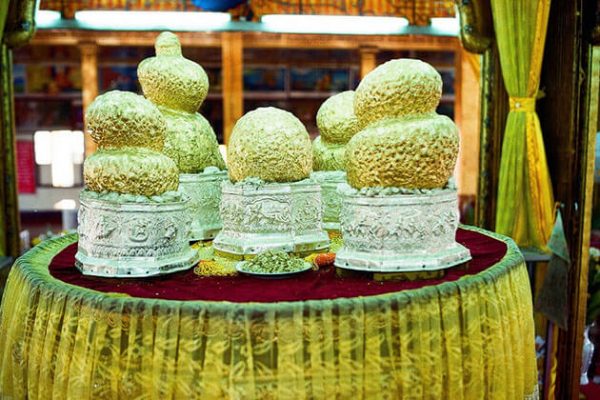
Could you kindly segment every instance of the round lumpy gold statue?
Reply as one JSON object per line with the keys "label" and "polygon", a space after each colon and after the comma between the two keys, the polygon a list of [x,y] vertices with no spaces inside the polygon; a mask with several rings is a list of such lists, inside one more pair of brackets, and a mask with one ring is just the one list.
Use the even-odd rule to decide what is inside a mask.
{"label": "round lumpy gold statue", "polygon": [[158,37],[155,44],[156,56],[142,61],[137,69],[141,85],[145,95],[158,106],[163,115],[167,125],[165,145],[163,152],[176,162],[180,172],[188,174],[201,172],[208,167],[225,168],[225,164],[218,147],[217,137],[207,120],[196,111],[204,100],[208,91],[209,86],[207,76],[200,65],[183,57],[180,44],[177,36],[169,32],[163,32]]}
{"label": "round lumpy gold statue", "polygon": [[164,154],[144,148],[131,148],[111,149],[99,150],[87,158],[84,164],[84,180],[88,189],[97,192],[110,192],[150,196],[159,195],[169,191],[176,191],[179,183],[179,175],[177,167],[173,161]]}
{"label": "round lumpy gold statue", "polygon": [[330,97],[322,104],[317,113],[316,119],[320,134],[313,142],[313,169],[316,171],[341,171],[345,170],[345,145],[360,129],[354,110],[354,105],[355,91],[346,91]]}
{"label": "round lumpy gold statue", "polygon": [[454,122],[447,117],[436,114],[435,110],[441,97],[442,83],[440,75],[432,66],[419,60],[407,59],[400,59],[387,62],[369,73],[360,83],[355,95],[354,110],[363,129],[349,141],[346,147],[346,162],[347,178],[350,185],[358,189],[366,187],[394,187],[414,189],[428,189],[444,187],[453,172],[459,150],[459,134]]}
{"label": "round lumpy gold statue", "polygon": [[318,136],[312,143],[313,153],[313,169],[316,171],[345,171],[345,144],[331,144],[322,139],[322,136]]}
{"label": "round lumpy gold statue", "polygon": [[219,146],[214,131],[207,120],[200,113],[187,113],[160,107],[161,110],[167,122],[167,128],[163,153],[175,161],[179,169],[180,173],[198,173],[203,171],[207,167],[213,166],[221,169],[225,169],[225,163],[219,150]]}
{"label": "round lumpy gold statue", "polygon": [[381,119],[402,117],[407,115],[433,112],[439,103],[442,92],[442,82],[440,74],[430,65],[420,60],[412,59],[395,59],[387,62],[377,67],[363,78],[356,90],[354,105],[354,111],[362,128]]}
{"label": "round lumpy gold statue", "polygon": [[88,189],[97,192],[113,192],[127,194],[152,196],[161,194],[167,191],[178,190],[178,171],[174,161],[160,152],[164,146],[165,122],[161,113],[155,105],[141,96],[129,92],[112,91],[97,97],[86,112],[86,130],[90,132],[99,145],[99,149],[84,161],[84,182]]}
{"label": "round lumpy gold statue", "polygon": [[373,187],[430,188],[439,188],[445,186],[454,169],[459,147],[459,138],[456,126],[448,117],[432,113],[422,117],[398,119],[386,119],[369,126],[351,139],[346,148],[346,156],[347,178],[350,185],[356,188]]}
{"label": "round lumpy gold statue", "polygon": [[345,144],[360,130],[357,118],[354,112],[354,105],[355,91],[345,91],[330,97],[321,105],[317,113],[316,120],[322,140],[332,144]]}
{"label": "round lumpy gold statue", "polygon": [[294,182],[308,178],[312,170],[312,152],[310,139],[306,129],[299,119],[289,112],[271,107],[257,109],[247,113],[237,121],[232,131],[227,154],[229,177],[234,182],[240,181],[250,177],[258,178],[268,182]]}
{"label": "round lumpy gold statue", "polygon": [[134,93],[114,90],[99,96],[91,103],[86,112],[86,128],[95,143],[101,148],[117,148],[127,146],[145,147],[151,149],[160,151],[163,147],[166,125],[159,110],[154,104],[143,97]]}
{"label": "round lumpy gold statue", "polygon": [[192,113],[196,112],[206,97],[209,86],[208,78],[203,68],[196,63],[183,57],[179,40],[176,35],[170,32],[163,32],[158,37],[155,44],[156,56],[143,60],[138,67],[138,76],[144,95],[155,104],[173,109]]}

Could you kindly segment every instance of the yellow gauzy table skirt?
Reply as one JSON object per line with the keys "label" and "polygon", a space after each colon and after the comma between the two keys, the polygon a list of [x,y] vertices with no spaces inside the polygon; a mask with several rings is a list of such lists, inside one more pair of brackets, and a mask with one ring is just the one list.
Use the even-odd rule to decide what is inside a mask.
{"label": "yellow gauzy table skirt", "polygon": [[253,303],[154,300],[102,293],[67,284],[50,276],[48,266],[52,257],[73,241],[65,238],[44,242],[19,259],[11,272],[0,311],[0,399],[23,399],[238,399],[357,399],[361,398],[410,399],[509,399],[537,398],[537,380],[530,286],[522,257],[512,241],[499,237],[507,243],[508,252],[500,262],[482,273],[439,285],[375,296],[299,302]]}

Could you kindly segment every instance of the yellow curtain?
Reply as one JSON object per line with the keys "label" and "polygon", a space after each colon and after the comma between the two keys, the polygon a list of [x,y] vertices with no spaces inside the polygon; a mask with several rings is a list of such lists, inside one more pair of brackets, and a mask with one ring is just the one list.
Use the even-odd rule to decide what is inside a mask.
{"label": "yellow curtain", "polygon": [[545,250],[553,225],[553,197],[540,124],[535,108],[536,97],[539,85],[540,75],[550,4],[550,0],[492,0],[491,5],[503,77],[510,99],[510,110],[507,120],[501,158],[496,219],[496,231],[514,238],[520,247],[533,247]]}
{"label": "yellow curtain", "polygon": [[0,310],[0,398],[23,399],[308,399],[408,399],[497,400],[538,399],[531,296],[527,272],[521,254],[512,241],[493,235],[507,244],[507,253],[501,261],[483,272],[438,285],[375,296],[274,303],[239,303],[204,301],[175,301],[130,297],[116,293],[102,293],[64,283],[50,276],[48,265],[53,256],[78,239],[75,234],[42,243],[18,260],[10,275]]}

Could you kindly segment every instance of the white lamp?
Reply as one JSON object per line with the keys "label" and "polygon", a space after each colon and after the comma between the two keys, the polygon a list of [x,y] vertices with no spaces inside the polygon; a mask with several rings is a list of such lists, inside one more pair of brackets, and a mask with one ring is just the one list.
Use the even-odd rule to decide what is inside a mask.
{"label": "white lamp", "polygon": [[51,166],[52,180],[52,186],[57,187],[72,187],[74,184],[74,158],[71,131],[62,130],[64,131],[52,131],[52,162]]}
{"label": "white lamp", "polygon": [[36,131],[34,134],[34,146],[35,160],[36,164],[41,165],[50,165],[52,162],[52,135],[50,131]]}
{"label": "white lamp", "polygon": [[460,23],[458,18],[431,18],[430,23],[431,27],[435,32],[452,36],[458,35],[460,28]]}
{"label": "white lamp", "polygon": [[79,11],[75,13],[75,20],[85,28],[110,30],[115,29],[145,30],[149,29],[156,30],[173,30],[177,31],[210,30],[221,28],[231,20],[231,15],[228,13],[214,12],[192,12],[188,11],[184,12],[168,11],[96,11]]}
{"label": "white lamp", "polygon": [[38,28],[47,28],[51,27],[59,21],[61,20],[61,14],[59,11],[45,10],[38,10],[35,15],[35,22]]}
{"label": "white lamp", "polygon": [[395,17],[357,16],[302,15],[274,14],[262,16],[261,21],[265,30],[269,31],[287,33],[320,33],[343,34],[395,34],[402,33],[403,29],[409,25],[407,18]]}

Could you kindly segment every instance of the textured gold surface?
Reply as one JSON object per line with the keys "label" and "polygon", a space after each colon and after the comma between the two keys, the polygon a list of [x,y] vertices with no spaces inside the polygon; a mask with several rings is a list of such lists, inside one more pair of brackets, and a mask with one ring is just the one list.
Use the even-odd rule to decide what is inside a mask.
{"label": "textured gold surface", "polygon": [[86,112],[86,129],[99,148],[115,148],[127,146],[138,146],[160,151],[163,147],[165,131],[165,122],[159,110],[154,104],[143,97],[134,93],[114,90],[99,96],[91,103]]}
{"label": "textured gold surface", "polygon": [[218,143],[214,132],[208,121],[204,117],[198,113],[190,113],[179,111],[169,109],[165,107],[160,107],[166,122],[167,128],[163,153],[175,161],[181,173],[198,173],[203,171],[205,167],[213,166],[221,169],[225,169],[225,164],[218,147]]}
{"label": "textured gold surface", "polygon": [[400,119],[387,119],[368,127],[352,138],[346,146],[346,162],[348,182],[355,188],[379,186],[386,187],[421,188],[436,188],[444,186],[452,174],[456,162],[459,145],[458,131],[454,123],[447,117],[432,113],[417,117]]}
{"label": "textured gold surface", "polygon": [[386,62],[369,73],[360,83],[356,91],[354,105],[354,110],[361,126],[365,127],[369,124],[382,119],[400,117],[411,114],[427,113],[435,110],[441,97],[442,89],[442,81],[440,75],[431,65],[416,59],[399,59]]}
{"label": "textured gold surface", "polygon": [[332,144],[343,144],[348,142],[360,129],[356,115],[354,113],[354,105],[355,91],[346,91],[330,97],[322,104],[317,113],[316,120],[322,140]]}
{"label": "textured gold surface", "polygon": [[203,68],[198,64],[183,57],[181,53],[181,48],[178,37],[170,32],[163,32],[158,37],[155,44],[156,56],[143,60],[138,67],[138,78],[145,96],[156,104],[174,109],[193,113],[197,111],[207,95],[209,86],[208,78]]}
{"label": "textured gold surface", "polygon": [[318,136],[312,143],[313,153],[313,169],[316,171],[345,171],[345,144],[335,144],[329,143],[322,139],[322,136]]}
{"label": "textured gold surface", "polygon": [[99,150],[87,158],[84,164],[84,178],[87,189],[98,192],[112,192],[148,196],[159,195],[168,191],[174,191],[178,189],[179,172],[173,160],[161,153],[144,148],[123,148],[119,149],[109,149]]}
{"label": "textured gold surface", "polygon": [[294,115],[286,111],[271,107],[255,109],[245,114],[236,124],[233,129],[227,155],[230,180],[234,182],[240,181],[248,177],[256,177],[268,182],[293,182],[308,178],[312,169],[312,151],[310,139],[305,127]]}

